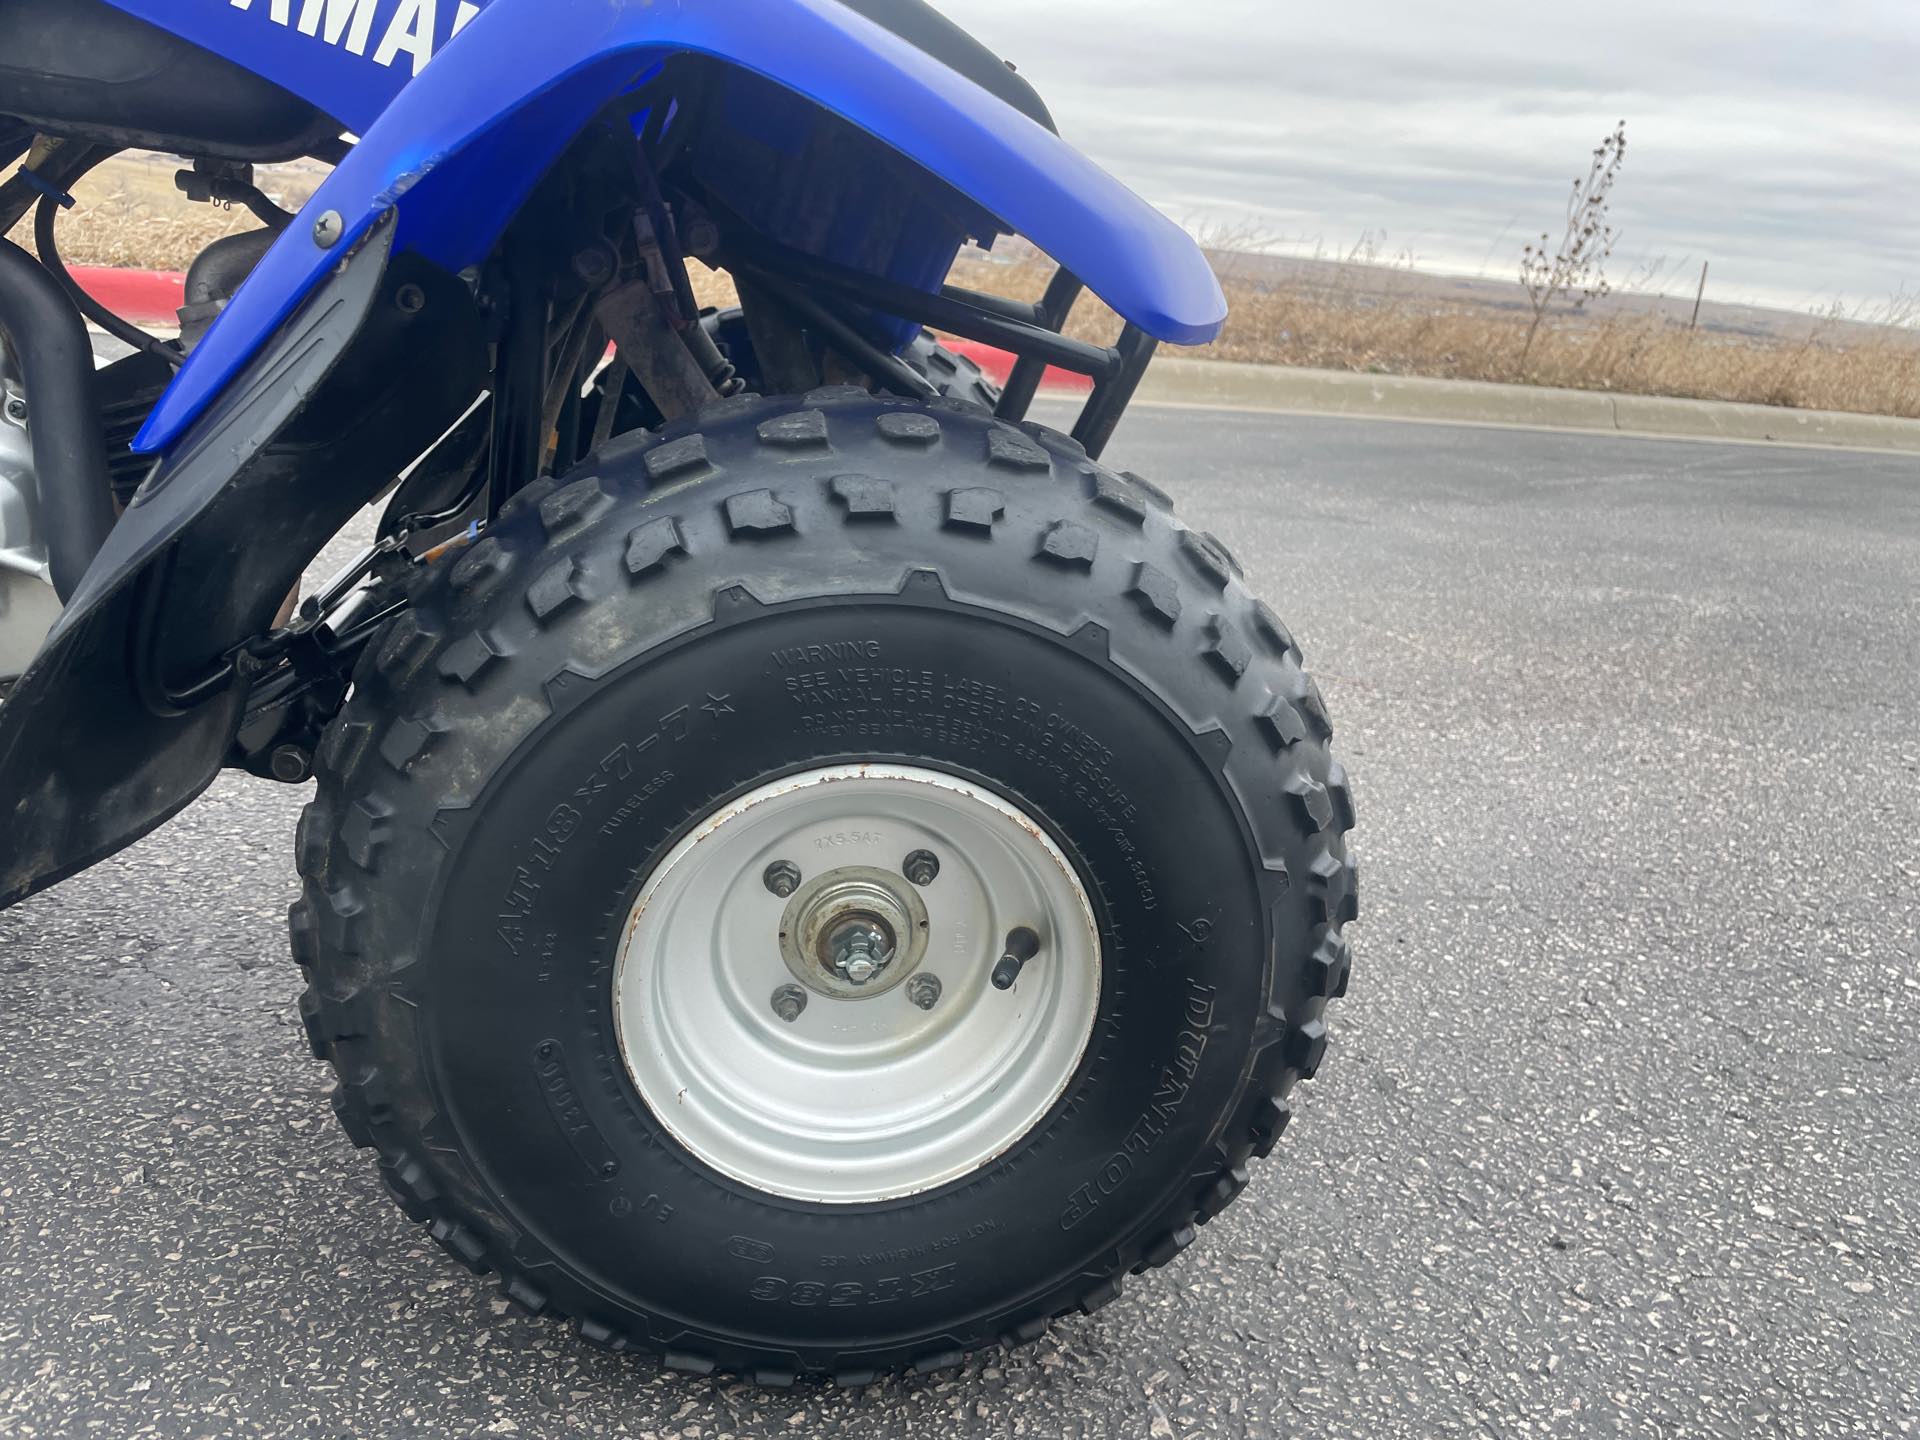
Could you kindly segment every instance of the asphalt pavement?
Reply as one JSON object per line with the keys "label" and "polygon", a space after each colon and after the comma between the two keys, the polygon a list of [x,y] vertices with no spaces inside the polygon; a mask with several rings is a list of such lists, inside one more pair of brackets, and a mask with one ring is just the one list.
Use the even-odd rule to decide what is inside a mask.
{"label": "asphalt pavement", "polygon": [[1021,1353],[979,1355],[958,1372],[846,1392],[689,1379],[588,1349],[559,1326],[519,1317],[404,1220],[326,1110],[326,1070],[305,1057],[284,930],[299,791],[230,776],[154,838],[0,918],[0,1436],[926,1436],[1882,1436],[1920,1428],[1920,563],[1920,465],[1909,457],[1141,407],[1109,457],[1154,478],[1231,547],[1298,634],[1327,695],[1356,792],[1364,883],[1352,992],[1336,1013],[1332,1053],[1272,1160],[1180,1261]]}

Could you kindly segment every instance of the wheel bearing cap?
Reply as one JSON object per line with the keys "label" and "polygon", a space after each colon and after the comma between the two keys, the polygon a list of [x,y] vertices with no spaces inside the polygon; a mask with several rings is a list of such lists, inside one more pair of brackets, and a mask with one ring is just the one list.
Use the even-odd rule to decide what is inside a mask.
{"label": "wheel bearing cap", "polygon": [[780,952],[793,976],[814,992],[839,999],[863,999],[881,995],[903,982],[921,963],[927,948],[928,917],[925,904],[903,876],[874,867],[846,866],[823,873],[794,892],[779,923]]}

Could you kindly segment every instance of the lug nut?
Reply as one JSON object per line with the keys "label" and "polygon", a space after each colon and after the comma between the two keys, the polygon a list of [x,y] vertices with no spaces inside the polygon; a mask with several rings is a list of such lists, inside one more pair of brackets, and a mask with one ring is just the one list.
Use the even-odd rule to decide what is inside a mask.
{"label": "lug nut", "polygon": [[797,985],[788,983],[775,988],[771,998],[771,1006],[777,1017],[787,1023],[793,1023],[806,1008],[807,998],[805,991]]}
{"label": "lug nut", "polygon": [[939,1001],[942,991],[942,984],[938,977],[931,974],[921,973],[910,978],[907,985],[907,995],[912,1004],[923,1010],[931,1010]]}
{"label": "lug nut", "polygon": [[1026,927],[1017,927],[1008,933],[1004,946],[1004,952],[991,973],[990,980],[995,988],[1003,990],[1012,988],[1024,967],[1038,951],[1039,940],[1035,932]]}
{"label": "lug nut", "polygon": [[786,860],[779,860],[768,865],[763,873],[763,882],[766,888],[777,897],[784,898],[791,896],[800,884],[802,877],[799,868]]}
{"label": "lug nut", "polygon": [[937,877],[940,869],[938,858],[930,851],[919,849],[908,854],[902,865],[902,872],[911,883],[918,887],[925,887]]}

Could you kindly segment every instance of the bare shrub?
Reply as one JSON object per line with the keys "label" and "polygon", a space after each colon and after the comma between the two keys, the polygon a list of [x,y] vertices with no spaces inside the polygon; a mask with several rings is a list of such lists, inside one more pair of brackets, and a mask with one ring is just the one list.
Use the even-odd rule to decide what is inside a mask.
{"label": "bare shrub", "polygon": [[1609,217],[1610,194],[1625,156],[1626,143],[1624,119],[1593,151],[1586,176],[1574,178],[1567,204],[1564,231],[1556,246],[1544,230],[1538,243],[1525,245],[1518,275],[1530,305],[1531,317],[1520,354],[1519,369],[1524,376],[1539,330],[1557,298],[1578,294],[1577,304],[1605,296],[1611,288],[1603,270],[1616,238]]}

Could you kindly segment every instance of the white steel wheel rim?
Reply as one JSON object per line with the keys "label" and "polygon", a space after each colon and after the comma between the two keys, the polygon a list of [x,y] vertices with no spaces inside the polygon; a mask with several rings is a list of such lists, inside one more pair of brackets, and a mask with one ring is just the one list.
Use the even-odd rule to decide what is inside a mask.
{"label": "white steel wheel rim", "polygon": [[[872,1202],[917,1194],[973,1173],[1019,1142],[1063,1094],[1090,1040],[1100,995],[1100,947],[1090,902],[1071,864],[1036,822],[977,784],[924,768],[864,763],[817,769],[775,781],[727,804],[699,823],[652,871],[633,904],[614,967],[614,1016],[623,1059],[640,1096],[669,1133],[703,1164],[767,1193],[820,1203]],[[780,943],[809,887],[846,906],[884,882],[899,899],[861,910],[921,931],[894,947],[889,968],[859,988],[824,966],[813,976]],[[1027,926],[1041,942],[1009,990],[990,983],[1007,934]],[[782,897],[766,883],[767,867],[783,860],[801,870],[800,888]],[[938,874],[921,886],[904,878],[905,858],[923,849],[938,859]],[[805,990],[805,1007],[790,1021],[778,1014],[772,998],[785,985]],[[922,1009],[927,981],[939,980],[939,999]]]}

